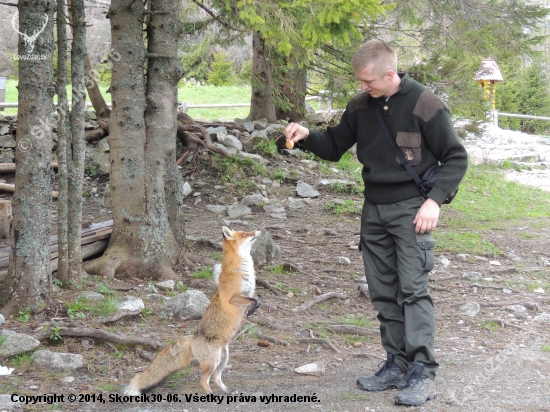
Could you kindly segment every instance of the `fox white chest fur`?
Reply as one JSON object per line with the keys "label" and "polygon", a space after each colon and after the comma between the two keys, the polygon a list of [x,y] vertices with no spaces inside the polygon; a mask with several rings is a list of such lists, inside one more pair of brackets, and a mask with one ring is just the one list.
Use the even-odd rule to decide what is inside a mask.
{"label": "fox white chest fur", "polygon": [[243,275],[243,280],[241,290],[241,292],[244,296],[251,297],[255,294],[255,272],[253,264],[253,260],[250,255],[250,251],[248,251],[248,255],[243,256],[241,265],[239,269]]}

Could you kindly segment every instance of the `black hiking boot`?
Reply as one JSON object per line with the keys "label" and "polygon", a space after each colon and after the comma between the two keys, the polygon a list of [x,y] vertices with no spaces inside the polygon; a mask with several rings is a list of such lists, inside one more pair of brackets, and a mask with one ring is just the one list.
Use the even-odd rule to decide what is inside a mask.
{"label": "black hiking boot", "polygon": [[409,373],[407,378],[406,387],[396,395],[395,402],[398,404],[413,406],[418,406],[423,404],[436,396],[436,390],[434,380],[422,374],[424,369],[424,364],[420,363],[409,363]]}
{"label": "black hiking boot", "polygon": [[361,389],[368,391],[380,391],[392,388],[396,388],[400,389],[405,387],[407,375],[404,373],[394,361],[394,355],[389,353],[387,355],[387,359],[384,363],[381,369],[372,376],[364,377],[360,377],[357,379],[357,383]]}

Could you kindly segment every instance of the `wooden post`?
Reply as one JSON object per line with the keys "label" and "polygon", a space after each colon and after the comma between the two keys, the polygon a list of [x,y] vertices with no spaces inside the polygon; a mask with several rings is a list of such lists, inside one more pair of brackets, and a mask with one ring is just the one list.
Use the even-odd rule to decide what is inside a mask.
{"label": "wooden post", "polygon": [[10,200],[0,200],[0,238],[10,238],[10,227],[12,219],[12,204]]}

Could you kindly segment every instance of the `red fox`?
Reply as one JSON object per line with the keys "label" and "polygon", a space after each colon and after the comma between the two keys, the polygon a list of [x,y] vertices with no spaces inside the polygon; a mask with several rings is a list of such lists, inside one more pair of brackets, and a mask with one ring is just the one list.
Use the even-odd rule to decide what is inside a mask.
{"label": "red fox", "polygon": [[[260,235],[260,231],[245,232],[232,230],[224,226],[222,229],[223,237],[222,270],[219,279],[219,285],[199,324],[195,334],[181,339],[163,349],[145,371],[135,376],[123,391],[127,395],[140,395],[143,390],[153,387],[174,372],[188,365],[193,356],[199,361],[202,371],[201,385],[207,394],[212,393],[209,383],[210,377],[214,374],[214,380],[218,387],[226,393],[231,393],[221,380],[221,375],[228,361],[229,355],[229,341],[240,330],[245,314],[250,315],[259,307],[260,299],[253,298],[255,291],[255,274],[251,252],[252,245]],[[246,311],[248,304],[250,308]]]}

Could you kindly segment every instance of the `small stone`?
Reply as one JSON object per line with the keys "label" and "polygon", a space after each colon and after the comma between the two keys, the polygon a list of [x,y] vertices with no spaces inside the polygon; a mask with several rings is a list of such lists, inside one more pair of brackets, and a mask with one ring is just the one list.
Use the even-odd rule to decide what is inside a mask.
{"label": "small stone", "polygon": [[456,258],[463,261],[467,261],[470,255],[468,254],[458,254],[457,253]]}
{"label": "small stone", "polygon": [[462,276],[462,277],[470,280],[475,281],[482,279],[482,274],[478,272],[464,272]]}
{"label": "small stone", "polygon": [[156,283],[156,286],[161,289],[170,290],[174,290],[175,286],[175,281],[170,279],[171,280],[168,280]]}
{"label": "small stone", "polygon": [[511,305],[506,308],[506,309],[512,312],[519,313],[523,313],[527,311],[527,309],[525,306],[521,305]]}
{"label": "small stone", "polygon": [[501,263],[498,261],[489,261],[489,264],[493,266],[501,266]]}
{"label": "small stone", "polygon": [[521,261],[521,260],[515,253],[511,252],[507,252],[506,255],[510,260],[515,261]]}
{"label": "small stone", "polygon": [[218,214],[225,213],[227,210],[227,206],[221,205],[207,205],[205,209],[216,214]]}
{"label": "small stone", "polygon": [[338,258],[338,263],[342,265],[350,265],[351,263],[350,259],[346,257],[341,257],[343,256],[339,257]]}
{"label": "small stone", "polygon": [[71,383],[75,381],[75,378],[71,376],[69,376],[64,378],[63,377],[62,382],[67,383]]}
{"label": "small stone", "polygon": [[99,302],[105,300],[105,296],[100,293],[93,291],[83,291],[81,294],[84,300],[91,302]]}
{"label": "small stone", "polygon": [[450,266],[451,263],[449,259],[443,256],[442,255],[439,259],[440,264],[446,269]]}
{"label": "small stone", "polygon": [[318,361],[316,362],[304,365],[294,369],[295,372],[299,374],[309,375],[316,376],[320,376],[324,374],[325,373],[325,369],[324,362],[322,361]]}
{"label": "small stone", "polygon": [[477,315],[480,311],[481,307],[478,302],[471,302],[460,306],[460,308],[461,312],[466,315],[469,316],[473,316]]}
{"label": "small stone", "polygon": [[506,288],[502,290],[503,293],[508,294],[512,294],[513,292],[512,290],[508,289],[506,289]]}
{"label": "small stone", "polygon": [[543,288],[541,287],[538,288],[533,290],[532,292],[535,293],[540,294],[544,294],[545,292]]}
{"label": "small stone", "polygon": [[148,284],[145,288],[145,292],[149,293],[153,293],[154,294],[158,293],[158,289],[153,285],[152,284]]}

